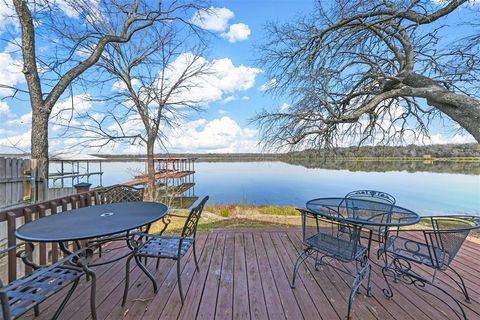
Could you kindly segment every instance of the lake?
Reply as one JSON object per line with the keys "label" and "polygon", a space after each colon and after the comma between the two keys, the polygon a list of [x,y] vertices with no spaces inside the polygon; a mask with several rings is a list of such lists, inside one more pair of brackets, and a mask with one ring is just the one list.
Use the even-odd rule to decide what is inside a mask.
{"label": "lake", "polygon": [[[195,167],[196,173],[194,177],[195,184],[194,193],[198,196],[210,195],[210,203],[232,203],[303,206],[307,200],[318,197],[341,196],[352,190],[361,189],[382,190],[395,196],[398,204],[415,211],[422,215],[445,214],[480,214],[480,163],[457,163],[389,162],[366,161],[360,162],[353,161],[316,163],[289,163],[273,161],[271,162],[196,162]],[[103,162],[103,185],[109,185],[127,181],[144,170],[144,162]]]}

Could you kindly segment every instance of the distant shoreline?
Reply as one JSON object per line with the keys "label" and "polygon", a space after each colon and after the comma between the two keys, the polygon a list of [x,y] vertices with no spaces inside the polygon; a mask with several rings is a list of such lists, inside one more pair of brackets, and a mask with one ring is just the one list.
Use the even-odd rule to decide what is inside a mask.
{"label": "distant shoreline", "polygon": [[[383,161],[383,162],[394,161],[451,162],[471,162],[475,163],[480,162],[480,144],[474,143],[467,144],[456,144],[426,145],[420,146],[416,145],[402,146],[365,146],[359,147],[355,146],[330,149],[311,149],[300,151],[295,151],[280,153],[157,153],[154,157],[161,158],[194,158],[198,161],[203,162],[236,162],[259,161],[281,161],[285,162],[304,161]],[[146,154],[112,154],[92,153],[83,155],[72,154],[70,158],[59,155],[57,159],[67,158],[71,160],[93,161],[97,160],[108,161],[146,161]],[[29,154],[0,154],[0,156],[29,158]],[[52,154],[52,160],[57,157]]]}

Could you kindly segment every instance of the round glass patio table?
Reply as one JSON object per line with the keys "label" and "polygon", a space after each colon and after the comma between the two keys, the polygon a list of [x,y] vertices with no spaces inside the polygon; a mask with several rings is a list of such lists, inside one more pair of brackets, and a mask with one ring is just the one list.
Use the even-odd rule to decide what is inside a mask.
{"label": "round glass patio table", "polygon": [[16,236],[20,239],[33,242],[61,242],[85,240],[119,234],[133,230],[150,224],[164,217],[168,213],[168,208],[165,204],[153,202],[125,202],[119,203],[92,206],[75,209],[60,213],[47,216],[37,220],[28,223],[20,227],[16,231]]}
{"label": "round glass patio table", "polygon": [[399,206],[373,200],[337,197],[330,197],[328,198],[320,198],[311,200],[306,203],[306,207],[314,213],[328,218],[366,226],[393,227],[398,227],[412,225],[419,222],[420,216],[415,212]]}

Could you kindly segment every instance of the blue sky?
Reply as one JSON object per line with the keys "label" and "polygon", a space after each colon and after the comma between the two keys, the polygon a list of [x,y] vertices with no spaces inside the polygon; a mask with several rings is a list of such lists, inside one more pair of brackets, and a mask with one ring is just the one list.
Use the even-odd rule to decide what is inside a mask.
{"label": "blue sky", "polygon": [[[248,0],[231,0],[229,1],[213,1],[212,5],[219,14],[203,19],[201,25],[212,33],[211,45],[204,57],[210,63],[214,64],[221,74],[214,81],[218,86],[217,91],[211,93],[206,104],[204,112],[190,115],[172,136],[167,145],[170,152],[255,152],[261,150],[258,146],[258,131],[249,121],[262,107],[271,109],[286,107],[291,101],[286,97],[273,97],[262,92],[262,86],[270,81],[256,63],[256,48],[263,40],[265,36],[264,26],[267,21],[288,22],[313,10],[314,2],[309,0],[264,0],[260,1]],[[30,110],[28,100],[3,99],[0,103],[0,153],[7,152],[29,151]],[[21,55],[3,40],[0,44],[0,82],[25,88],[25,84],[21,72]],[[71,152],[96,153],[97,149],[79,147],[79,139],[59,137],[59,130],[52,124],[50,149],[51,153]],[[473,138],[463,134],[454,136],[450,135],[451,125],[444,129],[442,124],[438,123],[433,125],[432,142],[438,143],[457,142],[471,142]],[[5,19],[13,12],[11,7],[0,1],[0,38],[14,37],[19,35],[14,20]],[[143,146],[117,143],[103,148],[100,152],[141,153],[145,151]],[[82,101],[82,95],[78,92],[74,92],[74,100],[79,109],[101,111],[104,105]],[[68,105],[72,98],[66,92],[58,103],[58,108]],[[465,16],[461,11],[450,17],[450,23],[454,25]],[[0,97],[9,95],[8,90],[0,88]],[[45,49],[45,43],[40,42],[40,47]],[[14,33],[9,37],[7,30]],[[132,128],[137,125],[131,122]]]}

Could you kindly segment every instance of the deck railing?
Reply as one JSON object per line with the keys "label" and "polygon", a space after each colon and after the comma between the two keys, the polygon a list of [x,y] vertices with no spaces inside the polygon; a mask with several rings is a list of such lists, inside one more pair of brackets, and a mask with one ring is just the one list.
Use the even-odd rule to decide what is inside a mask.
{"label": "deck railing", "polygon": [[[29,274],[32,270],[28,267],[23,268],[21,264],[17,264],[16,251],[15,247],[19,241],[15,235],[15,230],[20,226],[33,220],[49,215],[67,211],[78,208],[95,205],[95,190],[85,192],[46,201],[33,204],[4,210],[0,212],[0,225],[2,228],[3,240],[7,242],[2,245],[12,249],[8,253],[6,266],[1,263],[2,277],[8,276],[8,282],[12,281],[24,274]],[[61,251],[59,249],[57,244],[51,244],[41,243],[36,245],[34,258],[40,265],[55,262],[60,258]]]}

